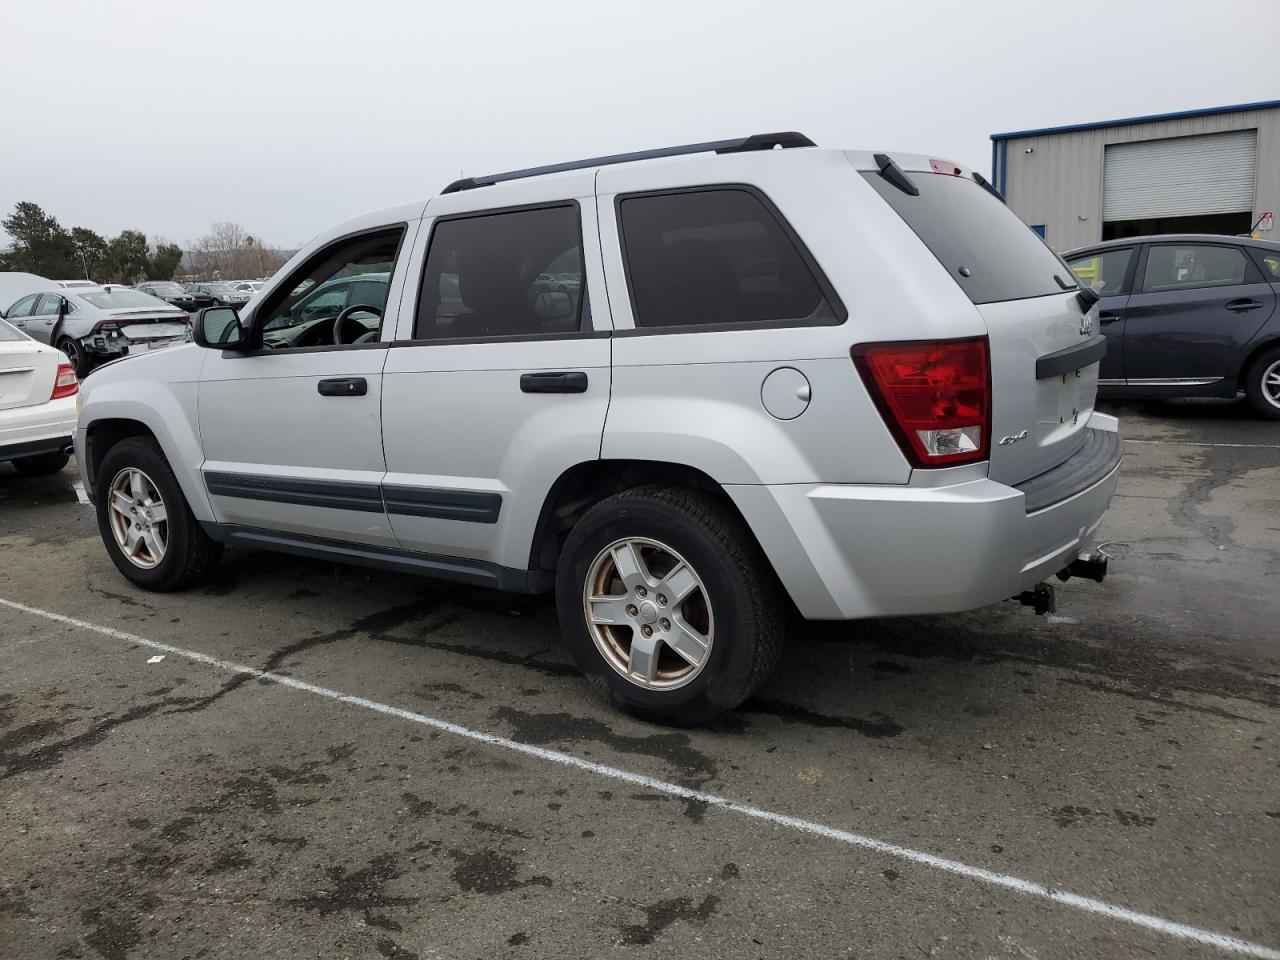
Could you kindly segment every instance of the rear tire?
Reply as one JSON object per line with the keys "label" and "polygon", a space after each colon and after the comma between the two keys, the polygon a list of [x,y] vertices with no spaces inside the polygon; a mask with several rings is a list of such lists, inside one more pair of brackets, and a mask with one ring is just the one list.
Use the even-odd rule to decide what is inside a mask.
{"label": "rear tire", "polygon": [[[221,557],[222,545],[209,537],[197,522],[158,444],[151,438],[130,437],[110,448],[98,469],[95,485],[95,503],[100,533],[108,553],[118,570],[131,582],[147,590],[161,592],[181,590],[197,584],[212,573]],[[111,506],[131,499],[142,504],[135,516],[127,505],[122,513]],[[138,478],[139,497],[123,496],[132,489],[129,481]],[[122,540],[139,548],[132,560]],[[153,520],[163,513],[164,521]]]}
{"label": "rear tire", "polygon": [[21,474],[28,476],[41,476],[54,474],[59,472],[66,467],[70,458],[68,454],[61,452],[53,452],[46,454],[22,458],[12,461],[14,468]]}
{"label": "rear tire", "polygon": [[1254,410],[1266,419],[1280,420],[1280,346],[1265,351],[1254,360],[1246,374],[1245,387],[1247,397]]}
{"label": "rear tire", "polygon": [[780,654],[787,622],[783,592],[768,562],[742,519],[720,498],[693,490],[652,486],[618,493],[591,508],[572,529],[561,553],[556,584],[557,608],[564,638],[577,665],[615,706],[643,719],[679,726],[701,725],[748,699],[772,672]]}
{"label": "rear tire", "polygon": [[83,346],[69,337],[62,337],[56,342],[56,347],[66,355],[75,372],[77,378],[84,379],[94,367],[93,361]]}

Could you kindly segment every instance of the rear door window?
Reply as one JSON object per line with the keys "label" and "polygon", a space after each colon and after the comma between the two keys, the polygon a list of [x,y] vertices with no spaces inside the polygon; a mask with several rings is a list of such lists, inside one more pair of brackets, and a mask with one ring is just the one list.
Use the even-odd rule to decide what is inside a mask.
{"label": "rear door window", "polygon": [[1082,285],[1094,288],[1106,297],[1121,293],[1126,273],[1133,254],[1133,248],[1118,248],[1070,259],[1068,263],[1078,280]]}
{"label": "rear door window", "polygon": [[1002,202],[967,176],[911,172],[907,175],[920,191],[918,197],[908,194],[875,171],[863,171],[864,178],[907,223],[959,285],[973,303],[980,304],[1052,295],[1077,287],[1074,275],[1047,245]]}
{"label": "rear door window", "polygon": [[52,316],[58,313],[60,303],[62,302],[62,296],[54,294],[44,294],[41,299],[38,306],[32,311],[32,316]]}
{"label": "rear door window", "polygon": [[1216,245],[1172,244],[1153,244],[1149,249],[1142,287],[1143,292],[1161,292],[1197,288],[1245,284],[1248,264],[1243,251],[1235,247]]}
{"label": "rear door window", "polygon": [[415,329],[416,340],[501,338],[578,333],[582,328],[584,276],[580,210],[576,203],[556,206],[441,219],[434,225],[422,278]]}
{"label": "rear door window", "polygon": [[713,324],[749,324],[788,321],[831,323],[843,320],[843,309],[824,283],[819,282],[816,265],[777,214],[755,193],[741,188],[719,188],[624,197],[619,202],[619,217],[636,327],[682,327]]}

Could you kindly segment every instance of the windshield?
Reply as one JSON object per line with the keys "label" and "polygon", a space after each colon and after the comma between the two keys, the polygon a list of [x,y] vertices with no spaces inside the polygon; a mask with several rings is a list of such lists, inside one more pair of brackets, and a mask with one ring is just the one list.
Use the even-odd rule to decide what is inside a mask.
{"label": "windshield", "polygon": [[914,231],[973,302],[981,304],[1058,294],[1076,287],[1075,276],[1056,254],[1027,226],[997,198],[968,177],[915,172],[907,174],[920,193],[913,197],[873,170],[862,175]]}
{"label": "windshield", "polygon": [[93,292],[87,291],[78,295],[83,299],[96,307],[107,310],[122,309],[173,309],[167,304],[147,294],[128,289],[116,289],[109,291]]}

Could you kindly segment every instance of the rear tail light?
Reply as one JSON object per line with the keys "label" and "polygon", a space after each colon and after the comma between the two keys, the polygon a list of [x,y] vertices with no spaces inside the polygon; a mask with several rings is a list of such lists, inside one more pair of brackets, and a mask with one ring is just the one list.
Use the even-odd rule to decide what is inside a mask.
{"label": "rear tail light", "polygon": [[956,340],[864,344],[853,347],[852,358],[872,397],[908,460],[916,467],[940,467],[985,460],[989,458],[991,397],[988,338],[984,337]]}
{"label": "rear tail light", "polygon": [[59,364],[50,400],[72,396],[78,393],[78,381],[73,367],[69,364]]}

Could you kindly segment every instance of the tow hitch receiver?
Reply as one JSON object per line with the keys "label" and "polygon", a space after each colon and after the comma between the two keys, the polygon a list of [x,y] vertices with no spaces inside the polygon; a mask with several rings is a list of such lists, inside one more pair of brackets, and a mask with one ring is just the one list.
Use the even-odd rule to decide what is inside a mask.
{"label": "tow hitch receiver", "polygon": [[1054,587],[1047,583],[1035,584],[1032,590],[1020,593],[1016,598],[1021,605],[1032,607],[1036,615],[1044,615],[1054,613],[1056,609],[1056,604]]}
{"label": "tow hitch receiver", "polygon": [[1104,581],[1108,568],[1108,556],[1102,553],[1095,553],[1082,555],[1057,574],[1058,579],[1065,582],[1074,576],[1100,583]]}

